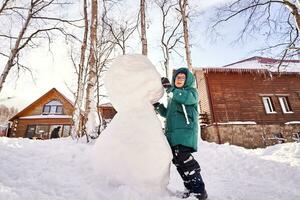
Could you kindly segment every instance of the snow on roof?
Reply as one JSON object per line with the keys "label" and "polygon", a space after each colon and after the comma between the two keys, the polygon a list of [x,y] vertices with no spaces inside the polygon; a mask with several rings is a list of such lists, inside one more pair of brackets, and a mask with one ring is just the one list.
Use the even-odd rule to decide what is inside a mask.
{"label": "snow on roof", "polygon": [[[252,69],[267,70],[273,72],[300,72],[300,60],[284,60],[276,59],[261,57],[253,57],[233,63],[223,66],[221,67],[223,68],[236,69]],[[280,66],[279,67],[280,62],[282,62]]]}
{"label": "snow on roof", "polygon": [[[255,56],[257,57],[253,57],[246,59],[220,67],[213,67],[201,68],[206,72],[241,72],[260,73],[278,72],[283,73],[300,73],[300,60],[284,60],[269,58],[261,57]],[[279,66],[280,62],[282,64]]]}
{"label": "snow on roof", "polygon": [[33,116],[28,116],[20,117],[20,119],[50,119],[48,118],[53,119],[61,119],[65,118],[69,119],[67,118],[72,118],[72,116],[70,115],[31,115]]}
{"label": "snow on roof", "polygon": [[111,103],[104,103],[99,106],[101,107],[113,107]]}

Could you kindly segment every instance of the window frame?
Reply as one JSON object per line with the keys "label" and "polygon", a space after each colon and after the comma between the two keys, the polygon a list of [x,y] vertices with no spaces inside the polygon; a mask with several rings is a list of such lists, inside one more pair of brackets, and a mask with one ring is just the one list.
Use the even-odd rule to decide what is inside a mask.
{"label": "window frame", "polygon": [[[60,100],[54,99],[51,100],[45,104],[44,103],[43,110],[42,114],[46,114],[47,115],[51,114],[56,115],[63,115],[64,113],[63,105]],[[61,103],[61,105],[47,105],[51,102],[53,101],[57,101]],[[58,108],[61,108],[61,112],[58,112]],[[49,108],[48,112],[47,110],[46,112],[46,108]],[[55,110],[55,112],[51,112],[53,111]]]}
{"label": "window frame", "polygon": [[272,99],[271,96],[262,96],[262,100],[264,107],[264,111],[265,109],[266,114],[275,114],[277,113]]}
{"label": "window frame", "polygon": [[285,114],[289,114],[294,113],[292,109],[291,105],[289,101],[288,96],[278,96],[278,100],[280,104],[282,112]]}

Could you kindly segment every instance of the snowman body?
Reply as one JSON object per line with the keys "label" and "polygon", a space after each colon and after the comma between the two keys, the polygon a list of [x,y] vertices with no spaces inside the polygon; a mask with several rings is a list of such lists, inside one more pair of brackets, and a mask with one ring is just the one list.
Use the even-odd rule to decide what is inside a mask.
{"label": "snowman body", "polygon": [[106,75],[105,81],[105,85],[111,102],[117,111],[117,113],[106,129],[101,134],[94,145],[94,151],[101,175],[114,184],[121,184],[150,188],[161,191],[166,189],[169,179],[169,173],[172,154],[168,143],[163,133],[161,124],[153,108],[152,104],[158,101],[163,96],[163,89],[160,80],[160,76],[153,65],[145,56],[139,55],[127,55],[118,58],[113,62]]}

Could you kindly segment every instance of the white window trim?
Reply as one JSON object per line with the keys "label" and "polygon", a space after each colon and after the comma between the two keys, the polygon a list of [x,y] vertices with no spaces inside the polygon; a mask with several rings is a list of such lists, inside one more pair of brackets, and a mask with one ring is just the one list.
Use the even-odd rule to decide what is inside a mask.
{"label": "white window trim", "polygon": [[[275,114],[278,112],[276,112],[274,107],[272,103],[272,100],[270,96],[263,96],[262,99],[265,111],[267,114]],[[271,105],[272,110],[270,109],[269,104]]]}
{"label": "white window trim", "polygon": [[[285,98],[286,102],[287,105],[290,106],[289,104],[288,104],[287,100],[287,96],[281,96],[279,97],[278,97],[281,108],[284,114],[290,114],[295,113],[293,111],[287,111],[287,108],[285,104],[283,99]],[[289,107],[290,110],[292,109]]]}

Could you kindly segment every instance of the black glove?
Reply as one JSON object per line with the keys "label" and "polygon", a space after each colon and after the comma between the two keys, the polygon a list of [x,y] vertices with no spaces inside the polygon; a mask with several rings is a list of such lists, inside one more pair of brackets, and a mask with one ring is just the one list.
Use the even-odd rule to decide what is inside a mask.
{"label": "black glove", "polygon": [[154,108],[157,108],[160,104],[161,103],[157,102],[153,104]]}
{"label": "black glove", "polygon": [[164,88],[168,90],[170,87],[171,89],[171,84],[168,78],[164,77],[162,77],[161,80],[161,82]]}

